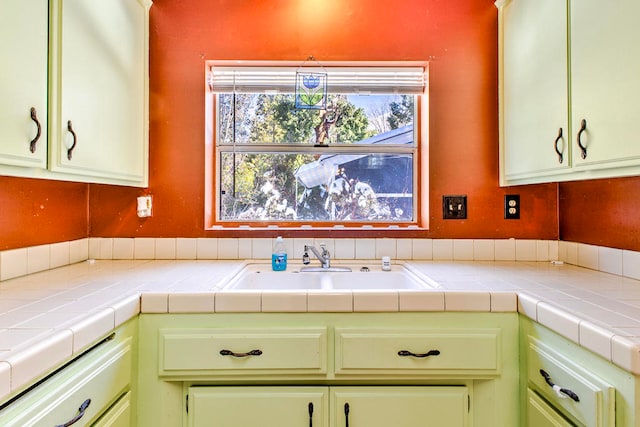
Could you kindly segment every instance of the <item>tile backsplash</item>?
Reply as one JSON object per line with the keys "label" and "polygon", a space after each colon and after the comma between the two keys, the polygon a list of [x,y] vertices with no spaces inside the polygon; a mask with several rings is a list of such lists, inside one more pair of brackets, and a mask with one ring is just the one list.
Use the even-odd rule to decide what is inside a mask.
{"label": "tile backsplash", "polygon": [[[324,243],[335,260],[378,259],[384,256],[402,260],[507,261],[522,261],[539,262],[558,261],[640,280],[640,252],[603,247],[571,242],[546,240],[485,239],[409,239],[375,238],[351,239],[329,239],[295,238],[285,240],[290,259],[295,260],[300,259],[304,251],[304,245]],[[0,251],[0,281],[83,261],[90,259],[141,260],[247,259],[270,259],[273,239],[264,238],[88,238],[71,241],[10,250]]]}

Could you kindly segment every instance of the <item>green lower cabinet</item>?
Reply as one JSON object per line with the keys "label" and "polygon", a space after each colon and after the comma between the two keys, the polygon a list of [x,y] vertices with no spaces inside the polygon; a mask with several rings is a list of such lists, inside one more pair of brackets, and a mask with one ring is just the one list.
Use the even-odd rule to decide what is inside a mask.
{"label": "green lower cabinet", "polygon": [[266,427],[297,427],[301,426],[332,427],[402,427],[431,426],[464,427],[469,425],[469,394],[466,386],[411,386],[295,387],[285,386],[243,387],[192,386],[188,390],[187,426],[192,427],[230,427],[240,425],[248,425]]}
{"label": "green lower cabinet", "polygon": [[217,313],[213,314],[141,314],[140,319],[140,343],[139,376],[137,425],[159,427],[233,427],[242,426],[277,427],[516,427],[520,418],[518,387],[518,332],[517,313]]}

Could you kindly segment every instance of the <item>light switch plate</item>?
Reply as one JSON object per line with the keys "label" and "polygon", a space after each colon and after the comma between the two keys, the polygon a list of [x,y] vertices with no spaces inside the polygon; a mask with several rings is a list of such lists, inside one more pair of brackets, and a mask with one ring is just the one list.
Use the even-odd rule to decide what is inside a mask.
{"label": "light switch plate", "polygon": [[467,219],[467,195],[447,195],[443,197],[443,219]]}

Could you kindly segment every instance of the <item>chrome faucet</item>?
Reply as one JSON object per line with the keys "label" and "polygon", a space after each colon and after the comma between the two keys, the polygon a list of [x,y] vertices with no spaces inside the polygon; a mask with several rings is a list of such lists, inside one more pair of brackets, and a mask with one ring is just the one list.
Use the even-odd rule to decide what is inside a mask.
{"label": "chrome faucet", "polygon": [[330,263],[330,254],[323,242],[320,246],[322,251],[321,253],[312,245],[304,245],[304,253],[302,258],[302,262],[306,265],[310,263],[310,258],[308,253],[309,249],[316,257],[321,263],[323,269],[327,269],[331,268]]}

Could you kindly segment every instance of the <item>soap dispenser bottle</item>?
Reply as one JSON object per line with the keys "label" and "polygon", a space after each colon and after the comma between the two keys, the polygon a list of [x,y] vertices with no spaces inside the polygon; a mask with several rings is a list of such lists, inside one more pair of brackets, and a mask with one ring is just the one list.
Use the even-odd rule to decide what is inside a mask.
{"label": "soap dispenser bottle", "polygon": [[273,247],[272,258],[272,271],[282,271],[286,270],[287,264],[287,255],[284,241],[282,237],[278,236],[275,242]]}

